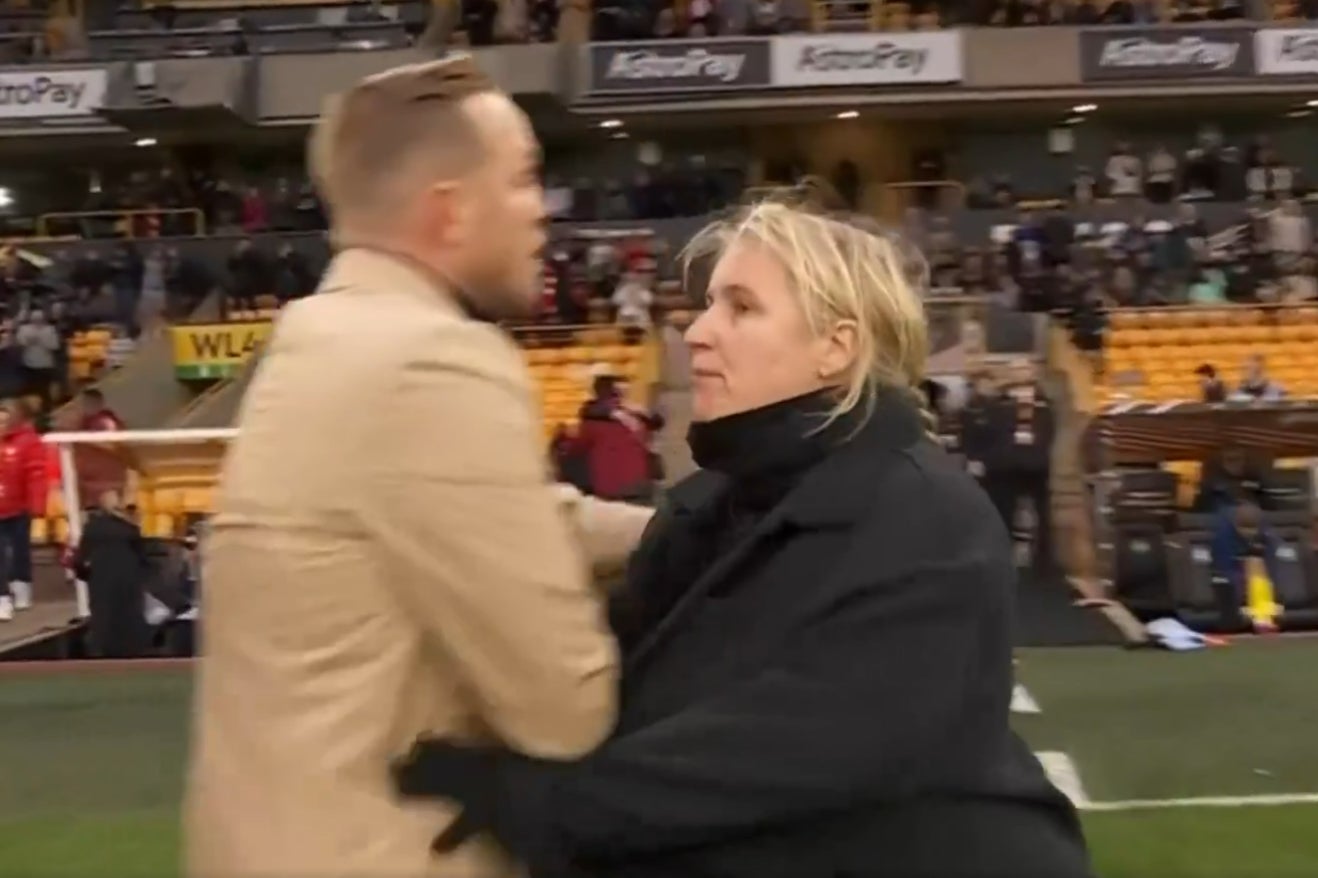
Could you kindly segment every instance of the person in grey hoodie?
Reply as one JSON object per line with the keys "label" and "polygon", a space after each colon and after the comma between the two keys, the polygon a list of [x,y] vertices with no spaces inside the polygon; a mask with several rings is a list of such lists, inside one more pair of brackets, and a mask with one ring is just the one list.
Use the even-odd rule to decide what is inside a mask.
{"label": "person in grey hoodie", "polygon": [[20,353],[25,379],[25,392],[40,397],[43,412],[49,410],[53,387],[56,377],[56,362],[62,342],[57,329],[46,318],[43,310],[33,309],[26,320],[17,329],[16,340]]}

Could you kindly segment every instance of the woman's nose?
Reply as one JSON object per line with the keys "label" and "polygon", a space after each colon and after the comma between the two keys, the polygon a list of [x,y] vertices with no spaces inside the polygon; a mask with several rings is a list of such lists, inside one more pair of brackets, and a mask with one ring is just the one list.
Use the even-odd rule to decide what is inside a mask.
{"label": "woman's nose", "polygon": [[685,340],[690,347],[708,347],[710,343],[708,323],[710,311],[707,309],[700,312],[687,329],[684,335]]}

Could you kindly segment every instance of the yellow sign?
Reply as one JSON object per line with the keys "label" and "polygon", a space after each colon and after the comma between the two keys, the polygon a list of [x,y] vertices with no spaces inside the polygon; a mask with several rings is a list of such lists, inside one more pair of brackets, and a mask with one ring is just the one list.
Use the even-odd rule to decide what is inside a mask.
{"label": "yellow sign", "polygon": [[273,325],[271,321],[216,323],[171,326],[175,369],[179,378],[187,380],[223,378],[235,373],[252,357],[269,336]]}

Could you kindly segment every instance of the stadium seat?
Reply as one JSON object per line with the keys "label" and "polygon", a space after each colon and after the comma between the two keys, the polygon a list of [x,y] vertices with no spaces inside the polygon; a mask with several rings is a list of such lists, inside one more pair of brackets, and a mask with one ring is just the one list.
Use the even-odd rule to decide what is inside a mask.
{"label": "stadium seat", "polygon": [[1166,540],[1167,581],[1176,617],[1193,630],[1210,633],[1242,633],[1250,627],[1238,608],[1214,583],[1212,567],[1211,531],[1203,530],[1180,532]]}
{"label": "stadium seat", "polygon": [[1122,471],[1119,475],[1119,482],[1110,502],[1114,521],[1152,520],[1168,516],[1176,509],[1179,479],[1175,473],[1160,469],[1133,469]]}
{"label": "stadium seat", "polygon": [[518,336],[529,371],[536,383],[540,398],[543,429],[547,440],[559,428],[573,429],[576,425],[581,405],[589,398],[594,367],[604,365],[614,374],[642,390],[653,380],[646,373],[646,348],[644,343],[628,343],[620,327],[609,325],[573,329],[565,327],[566,339],[560,333],[526,332]]}
{"label": "stadium seat", "polygon": [[1114,531],[1111,576],[1116,597],[1135,615],[1147,619],[1172,613],[1173,605],[1168,585],[1167,566],[1162,527],[1150,522],[1122,524]]}
{"label": "stadium seat", "polygon": [[1295,512],[1308,517],[1312,512],[1313,502],[1313,485],[1311,472],[1307,469],[1276,468],[1271,470],[1264,476],[1260,488],[1262,509],[1275,512]]}
{"label": "stadium seat", "polygon": [[1211,364],[1230,386],[1240,381],[1245,360],[1255,354],[1263,357],[1272,376],[1294,397],[1318,396],[1318,309],[1308,306],[1269,309],[1249,308],[1180,309],[1113,311],[1109,318],[1110,329],[1104,355],[1105,384],[1098,391],[1102,399],[1132,398],[1162,401],[1197,399],[1200,393],[1194,371],[1202,364]]}
{"label": "stadium seat", "polygon": [[1312,630],[1318,627],[1318,563],[1308,527],[1275,527],[1282,543],[1273,560],[1277,574],[1273,583],[1275,599],[1283,608],[1279,622],[1281,630]]}

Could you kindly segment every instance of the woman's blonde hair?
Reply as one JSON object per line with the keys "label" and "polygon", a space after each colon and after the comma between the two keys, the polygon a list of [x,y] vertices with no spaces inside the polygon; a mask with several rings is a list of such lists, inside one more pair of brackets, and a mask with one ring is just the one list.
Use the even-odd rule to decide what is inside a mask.
{"label": "woman's blonde hair", "polygon": [[753,201],[699,231],[682,252],[684,271],[689,283],[694,265],[707,265],[721,256],[734,242],[749,240],[765,248],[783,264],[811,332],[822,336],[843,320],[855,322],[857,341],[856,362],[827,421],[831,422],[864,404],[868,418],[879,389],[894,389],[908,396],[920,409],[930,430],[934,421],[920,384],[924,380],[929,347],[923,293],[928,284],[928,267],[919,251],[869,218],[830,209],[828,189],[813,180],[796,187],[756,195]]}

